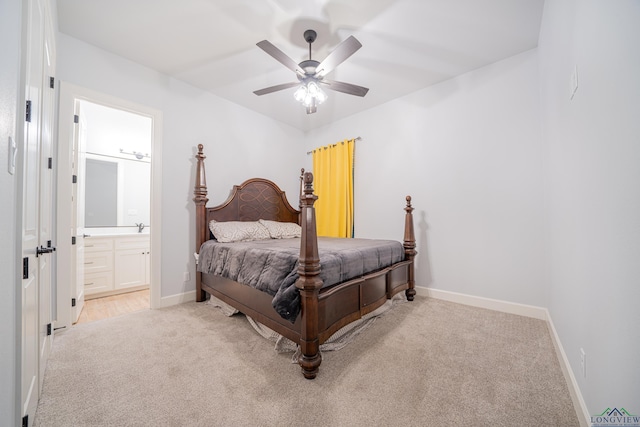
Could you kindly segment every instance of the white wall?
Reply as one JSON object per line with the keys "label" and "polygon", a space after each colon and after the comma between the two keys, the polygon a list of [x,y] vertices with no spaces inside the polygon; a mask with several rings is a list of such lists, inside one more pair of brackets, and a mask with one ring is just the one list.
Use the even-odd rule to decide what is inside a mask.
{"label": "white wall", "polygon": [[7,168],[9,157],[8,142],[10,137],[17,142],[16,124],[17,108],[19,96],[19,82],[22,10],[22,2],[18,0],[3,0],[0,4],[0,40],[2,40],[2,54],[0,58],[0,201],[0,279],[0,425],[16,425],[18,418],[17,408],[19,404],[16,396],[19,361],[17,360],[18,336],[17,308],[19,295],[16,266],[20,260],[17,255],[16,241],[19,235],[16,230],[16,182],[15,175],[10,175]]}
{"label": "white wall", "polygon": [[[205,147],[210,206],[225,201],[232,186],[252,177],[261,176],[273,180],[295,200],[298,190],[299,171],[305,159],[302,132],[171,78],[63,34],[58,33],[58,78],[70,83],[160,110],[163,114],[162,181],[162,284],[161,297],[168,297],[195,289],[193,253],[195,249],[195,232],[193,195],[196,146],[202,142]],[[191,271],[191,281],[183,284],[183,272]]]}
{"label": "white wall", "polygon": [[[640,2],[633,0],[606,2],[596,0],[546,1],[539,46],[541,70],[542,106],[547,159],[546,174],[550,278],[550,312],[586,404],[590,415],[599,414],[607,408],[623,407],[633,414],[640,413],[640,237]],[[569,95],[569,81],[575,65],[578,71],[578,89],[572,101]],[[585,349],[587,357],[587,377],[582,377],[579,348]]]}
{"label": "white wall", "polygon": [[538,306],[547,306],[547,290],[545,285],[543,220],[542,167],[542,149],[540,141],[537,53],[530,51],[428,88],[335,123],[330,126],[308,134],[307,150],[346,138],[361,136],[362,140],[356,143],[355,228],[357,237],[381,237],[401,240],[403,236],[405,195],[412,195],[417,239],[417,285]]}

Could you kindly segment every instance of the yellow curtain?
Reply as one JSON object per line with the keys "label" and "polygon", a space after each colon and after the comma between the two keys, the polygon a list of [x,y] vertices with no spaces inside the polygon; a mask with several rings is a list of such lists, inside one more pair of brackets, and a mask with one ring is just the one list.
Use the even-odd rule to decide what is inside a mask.
{"label": "yellow curtain", "polygon": [[313,150],[314,191],[318,198],[315,204],[317,232],[319,236],[338,237],[353,237],[353,169],[355,140],[351,139]]}

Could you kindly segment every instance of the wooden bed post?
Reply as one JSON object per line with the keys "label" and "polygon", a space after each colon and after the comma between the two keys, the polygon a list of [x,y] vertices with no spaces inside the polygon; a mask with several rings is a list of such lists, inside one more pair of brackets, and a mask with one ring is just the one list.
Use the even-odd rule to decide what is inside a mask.
{"label": "wooden bed post", "polygon": [[[197,162],[196,175],[193,200],[196,206],[196,246],[195,251],[199,254],[200,246],[208,239],[206,233],[208,229],[206,222],[206,205],[208,201],[204,161],[206,157],[203,153],[203,145],[199,143],[196,156]],[[201,285],[202,277],[202,273],[196,270],[195,274],[196,280],[196,302],[202,302],[206,297],[205,293],[202,289]]]}
{"label": "wooden bed post", "polygon": [[298,361],[305,378],[312,379],[316,377],[322,358],[319,350],[318,311],[318,292],[322,285],[322,281],[319,276],[320,270],[320,263],[318,250],[314,203],[317,199],[312,187],[313,175],[308,172],[304,174],[304,190],[301,196],[301,245],[298,270],[299,278],[294,285],[300,290],[301,310],[301,336],[300,340],[301,352]]}
{"label": "wooden bed post", "polygon": [[406,196],[406,203],[405,212],[406,210],[405,223],[404,240],[403,244],[405,252],[405,259],[413,261],[409,264],[408,279],[408,288],[405,292],[406,296],[409,301],[413,301],[416,294],[415,287],[415,264],[414,259],[417,252],[415,249],[416,245],[412,213],[414,209],[411,204],[411,196]]}

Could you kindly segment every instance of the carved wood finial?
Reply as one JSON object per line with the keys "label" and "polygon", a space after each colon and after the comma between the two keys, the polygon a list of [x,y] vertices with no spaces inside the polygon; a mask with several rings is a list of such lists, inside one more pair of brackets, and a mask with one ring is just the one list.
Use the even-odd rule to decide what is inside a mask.
{"label": "carved wood finial", "polygon": [[304,186],[301,196],[300,205],[301,210],[304,206],[313,207],[314,202],[319,198],[313,193],[313,174],[310,172],[305,172],[303,176]]}
{"label": "carved wood finial", "polygon": [[412,199],[410,195],[407,195],[406,198],[406,204],[405,211],[409,212],[410,213],[414,210],[411,204],[411,201]]}

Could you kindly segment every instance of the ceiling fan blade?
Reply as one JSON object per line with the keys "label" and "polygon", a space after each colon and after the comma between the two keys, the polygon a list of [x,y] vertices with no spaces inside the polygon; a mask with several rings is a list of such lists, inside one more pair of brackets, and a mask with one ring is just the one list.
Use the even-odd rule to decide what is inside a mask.
{"label": "ceiling fan blade", "polygon": [[268,54],[291,70],[303,76],[305,75],[305,71],[292,59],[274,45],[266,40],[264,40],[257,43],[257,46],[264,50]]}
{"label": "ceiling fan blade", "polygon": [[286,89],[301,85],[300,84],[300,82],[292,82],[290,83],[286,83],[269,87],[259,90],[254,91],[253,93],[259,96]]}
{"label": "ceiling fan blade", "polygon": [[362,44],[353,36],[350,36],[336,47],[317,67],[316,77],[321,77],[326,75],[335,69],[339,65],[361,48]]}
{"label": "ceiling fan blade", "polygon": [[363,97],[368,93],[369,89],[365,87],[360,86],[348,83],[341,82],[328,80],[321,80],[320,83],[328,86],[328,89],[352,95]]}

